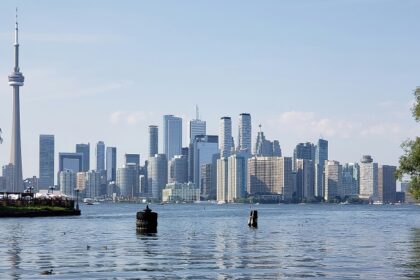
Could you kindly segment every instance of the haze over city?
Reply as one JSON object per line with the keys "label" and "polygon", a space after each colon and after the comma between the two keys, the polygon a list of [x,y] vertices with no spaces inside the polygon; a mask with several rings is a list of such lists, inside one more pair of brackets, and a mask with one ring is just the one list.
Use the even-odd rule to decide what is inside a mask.
{"label": "haze over city", "polygon": [[[268,139],[279,139],[283,155],[292,156],[296,143],[309,141],[314,142],[321,136],[329,141],[330,158],[345,162],[359,161],[363,154],[370,154],[378,162],[396,165],[401,152],[400,142],[417,134],[418,128],[412,119],[409,109],[412,103],[412,91],[419,83],[420,69],[417,11],[420,4],[414,1],[387,1],[378,6],[376,1],[349,1],[338,4],[334,1],[266,1],[257,4],[250,1],[208,2],[184,1],[179,2],[85,1],[70,1],[54,5],[54,1],[18,1],[21,49],[21,67],[26,79],[21,92],[21,113],[23,172],[25,177],[38,174],[39,134],[55,134],[56,152],[74,151],[76,143],[91,143],[92,147],[99,140],[118,148],[118,166],[122,165],[124,153],[139,153],[146,159],[148,146],[147,127],[151,124],[162,126],[162,115],[173,114],[184,118],[184,146],[188,145],[187,120],[195,118],[195,105],[199,104],[201,119],[207,121],[207,133],[217,135],[220,116],[231,116],[236,139],[239,112],[252,113],[253,143],[260,123]],[[9,163],[12,117],[12,94],[6,80],[13,67],[13,44],[14,11],[17,1],[3,1],[0,5],[0,78],[0,126],[3,131],[4,142],[0,147],[0,165]]]}

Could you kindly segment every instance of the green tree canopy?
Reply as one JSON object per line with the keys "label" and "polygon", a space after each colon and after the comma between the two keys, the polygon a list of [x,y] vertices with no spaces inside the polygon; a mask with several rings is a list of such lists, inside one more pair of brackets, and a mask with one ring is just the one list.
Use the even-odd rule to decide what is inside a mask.
{"label": "green tree canopy", "polygon": [[[416,140],[408,140],[403,143],[402,146],[404,153],[401,157],[399,161],[400,165],[397,171],[397,175],[399,179],[402,179],[404,175],[408,175],[410,178],[410,186],[409,191],[417,201],[420,199],[420,137],[416,137]],[[420,87],[417,87],[414,92],[415,102],[412,108],[412,112],[413,116],[418,123],[420,120]]]}

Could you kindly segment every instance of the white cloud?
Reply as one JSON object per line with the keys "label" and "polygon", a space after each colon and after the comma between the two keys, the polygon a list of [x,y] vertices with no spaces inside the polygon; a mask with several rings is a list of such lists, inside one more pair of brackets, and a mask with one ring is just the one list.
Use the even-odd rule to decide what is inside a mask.
{"label": "white cloud", "polygon": [[313,112],[290,111],[282,113],[277,117],[269,121],[269,125],[272,127],[278,127],[283,133],[294,134],[303,137],[314,138],[322,136],[328,138],[338,138],[347,139],[357,137],[385,136],[396,135],[400,135],[404,129],[402,124],[394,122],[376,122],[368,121],[346,120],[329,117],[321,117]]}
{"label": "white cloud", "polygon": [[124,124],[129,125],[135,125],[141,122],[143,122],[150,118],[152,115],[151,113],[142,111],[128,111],[118,110],[120,111],[115,111],[110,114],[109,119],[110,123],[114,125]]}

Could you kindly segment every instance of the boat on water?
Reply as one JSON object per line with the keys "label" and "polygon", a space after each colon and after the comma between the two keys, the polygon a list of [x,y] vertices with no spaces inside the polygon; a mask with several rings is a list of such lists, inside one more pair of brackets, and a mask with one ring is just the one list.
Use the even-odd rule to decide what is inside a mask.
{"label": "boat on water", "polygon": [[84,198],[83,202],[87,205],[94,205],[95,203],[93,199],[91,198]]}

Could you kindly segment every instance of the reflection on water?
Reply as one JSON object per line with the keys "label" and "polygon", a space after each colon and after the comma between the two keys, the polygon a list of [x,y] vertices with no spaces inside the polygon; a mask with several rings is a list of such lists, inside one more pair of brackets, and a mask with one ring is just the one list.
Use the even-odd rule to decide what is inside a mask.
{"label": "reflection on water", "polygon": [[420,228],[413,228],[410,235],[411,239],[409,244],[410,248],[410,259],[406,266],[409,270],[407,274],[407,277],[415,279],[420,279]]}
{"label": "reflection on water", "polygon": [[153,235],[136,234],[135,213],[143,206],[104,204],[82,208],[82,217],[72,217],[37,219],[1,219],[0,233],[8,242],[0,243],[0,279],[37,279],[48,276],[40,275],[42,271],[53,269],[55,274],[50,279],[125,279],[130,278],[153,279],[281,279],[311,278],[320,279],[420,279],[420,221],[418,217],[418,206],[404,206],[270,205],[259,205],[259,229],[250,229],[247,224],[249,205],[212,205],[204,207],[199,205],[155,205],[154,210],[159,213],[158,233]]}

